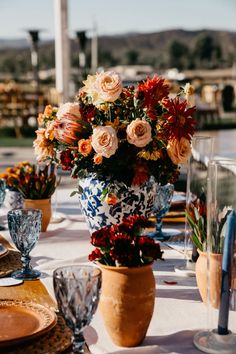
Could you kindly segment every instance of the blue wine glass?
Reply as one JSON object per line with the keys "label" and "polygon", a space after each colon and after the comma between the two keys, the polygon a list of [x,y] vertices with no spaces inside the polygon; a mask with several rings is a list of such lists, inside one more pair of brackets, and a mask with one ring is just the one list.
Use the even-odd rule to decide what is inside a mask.
{"label": "blue wine glass", "polygon": [[[6,181],[4,179],[0,179],[0,208],[1,208],[5,199],[6,189]],[[5,230],[5,227],[4,226],[0,224],[0,231]]]}
{"label": "blue wine glass", "polygon": [[30,258],[29,254],[36,244],[39,238],[40,232],[41,230],[42,214],[41,210],[35,209],[14,209],[9,211],[7,215],[8,219],[8,224],[10,235],[16,247],[21,253],[21,260],[23,265],[22,269],[16,271],[11,274],[11,276],[17,279],[28,280],[33,280],[39,278],[41,274],[38,270],[33,270],[30,264]]}
{"label": "blue wine glass", "polygon": [[162,240],[166,240],[173,235],[171,235],[171,230],[168,230],[168,232],[165,232],[162,228],[162,219],[166,214],[169,210],[173,196],[174,192],[174,185],[169,183],[165,185],[158,185],[157,187],[156,194],[154,198],[154,202],[153,213],[155,215],[156,219],[155,227],[155,231],[153,232],[148,233],[149,236],[155,239]]}
{"label": "blue wine glass", "polygon": [[93,266],[87,265],[73,265],[71,266],[67,266],[56,269],[53,274],[53,280],[54,290],[58,305],[59,310],[63,315],[68,326],[73,332],[72,340],[73,344],[73,353],[84,354],[84,345],[85,341],[83,335],[83,330],[90,322],[97,308],[100,296],[101,280],[101,270]]}

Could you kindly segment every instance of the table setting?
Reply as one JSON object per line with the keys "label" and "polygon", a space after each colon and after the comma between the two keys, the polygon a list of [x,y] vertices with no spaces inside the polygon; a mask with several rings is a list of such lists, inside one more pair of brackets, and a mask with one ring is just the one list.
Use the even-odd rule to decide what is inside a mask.
{"label": "table setting", "polygon": [[[189,209],[189,191],[175,192],[175,184],[179,177],[181,165],[186,165],[194,153],[195,123],[193,116],[195,108],[188,105],[188,97],[193,92],[188,84],[173,98],[169,98],[169,88],[164,79],[155,76],[138,83],[136,87],[124,87],[117,73],[104,72],[88,77],[74,102],[68,102],[58,107],[47,106],[38,118],[39,127],[34,145],[37,162],[33,164],[23,162],[0,175],[1,219],[3,226],[0,237],[0,318],[4,324],[0,337],[0,353],[42,353],[143,354],[161,353],[195,354],[201,352],[235,354],[229,344],[236,326],[236,315],[234,306],[229,307],[230,291],[234,296],[234,272],[235,200],[230,198],[224,205],[228,211],[223,216],[224,223],[211,228],[211,234],[206,238],[205,212],[210,213],[212,225],[219,217],[213,200],[215,196],[211,185],[225,170],[207,179],[207,188],[212,191],[206,201],[207,207],[203,208],[197,195],[191,201],[193,209]],[[202,293],[197,276],[188,277],[174,270],[182,266],[187,249],[191,254],[194,243],[199,254],[204,251],[210,258],[210,245],[217,240],[225,246],[218,269],[220,286],[217,294],[220,301],[211,309],[215,319],[210,325],[208,318],[209,303],[202,295],[208,287],[206,282]],[[18,190],[23,196],[23,207],[9,208],[9,204],[3,205],[7,183]],[[52,217],[51,198],[57,188],[57,212],[64,217],[55,222]],[[226,162],[229,182],[225,187],[232,188],[234,172]],[[191,248],[186,248],[186,225],[191,226]],[[29,200],[47,201],[49,208],[45,211],[41,203],[34,205],[25,203]],[[68,175],[58,178],[56,170],[60,167],[71,174],[70,183]],[[209,274],[211,270],[206,267],[201,278]],[[46,215],[48,219],[46,226],[42,223]],[[200,255],[195,264],[200,263]]]}

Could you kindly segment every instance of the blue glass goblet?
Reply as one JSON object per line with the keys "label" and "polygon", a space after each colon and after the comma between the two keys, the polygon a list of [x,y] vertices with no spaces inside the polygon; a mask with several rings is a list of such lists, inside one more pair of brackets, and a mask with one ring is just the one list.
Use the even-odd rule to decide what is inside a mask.
{"label": "blue glass goblet", "polygon": [[23,266],[23,268],[12,273],[11,276],[17,279],[28,280],[32,280],[40,277],[41,273],[37,270],[33,270],[30,265],[30,258],[29,254],[36,244],[39,238],[40,232],[41,230],[42,214],[41,210],[35,209],[13,209],[7,213],[8,219],[8,224],[9,230],[12,240],[17,248],[21,253],[21,259]]}
{"label": "blue glass goblet", "polygon": [[84,354],[84,345],[85,341],[83,335],[83,330],[90,322],[97,308],[99,300],[101,284],[101,270],[93,266],[87,265],[73,265],[71,266],[67,266],[56,269],[53,274],[53,280],[54,290],[58,305],[59,310],[63,315],[68,326],[73,332],[72,340],[73,342],[73,353]]}
{"label": "blue glass goblet", "polygon": [[154,198],[154,202],[153,213],[154,214],[156,218],[156,222],[155,226],[156,230],[153,232],[148,233],[149,236],[155,239],[161,240],[165,240],[172,236],[171,231],[172,230],[168,230],[168,232],[165,232],[162,228],[162,219],[166,214],[169,210],[173,196],[174,192],[174,185],[169,183],[168,184],[161,186],[163,185],[158,185],[157,187],[156,194]]}
{"label": "blue glass goblet", "polygon": [[[6,181],[4,179],[0,179],[0,209],[1,207],[2,206],[5,199],[6,189]],[[0,224],[0,231],[5,230],[5,227],[4,226]]]}

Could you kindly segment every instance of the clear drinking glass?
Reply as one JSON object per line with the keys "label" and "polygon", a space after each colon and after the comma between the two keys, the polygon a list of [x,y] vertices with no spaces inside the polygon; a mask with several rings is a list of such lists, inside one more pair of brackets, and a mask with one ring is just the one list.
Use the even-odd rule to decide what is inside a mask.
{"label": "clear drinking glass", "polygon": [[[208,323],[206,325],[207,330],[200,331],[194,336],[194,345],[205,353],[218,353],[231,354],[236,353],[236,311],[236,275],[235,252],[236,220],[236,160],[227,160],[218,160],[210,162],[208,168],[207,214],[207,238],[205,248],[203,253],[207,253],[207,262],[205,262],[206,269],[202,271],[199,266],[196,267],[196,276],[200,294],[207,294],[206,302],[207,304]],[[197,265],[200,265],[200,258]]]}
{"label": "clear drinking glass", "polygon": [[17,279],[28,280],[32,280],[40,277],[41,273],[37,270],[33,270],[30,265],[30,261],[31,257],[29,255],[31,251],[35,246],[39,238],[40,232],[41,230],[42,214],[41,210],[35,209],[14,209],[9,211],[7,215],[8,219],[8,224],[10,235],[16,247],[21,253],[21,259],[23,266],[23,268],[12,273],[11,276]]}
{"label": "clear drinking glass", "polygon": [[[0,179],[0,208],[1,208],[5,199],[6,191],[6,181],[4,179]],[[4,226],[0,224],[0,231],[3,230],[5,230],[5,227]]]}
{"label": "clear drinking glass", "polygon": [[[213,138],[209,136],[205,136],[195,135],[192,140],[191,151],[191,155],[188,161],[187,170],[187,177],[186,200],[186,210],[189,214],[190,206],[194,204],[199,200],[206,200],[207,192],[207,184],[208,166],[209,162],[212,158],[213,150]],[[185,262],[182,266],[176,267],[176,271],[188,276],[195,276],[195,263],[197,259],[198,255],[197,249],[192,240],[192,236],[193,232],[191,226],[186,219],[185,227],[185,231],[184,254]]]}
{"label": "clear drinking glass", "polygon": [[148,233],[149,236],[155,239],[161,240],[165,240],[170,238],[169,237],[173,236],[170,229],[166,230],[162,228],[162,219],[166,214],[169,210],[173,196],[174,192],[174,185],[169,183],[170,184],[162,185],[158,185],[154,199],[154,203],[153,212],[156,218],[156,221],[155,226],[156,230],[153,232]]}
{"label": "clear drinking glass", "polygon": [[70,265],[72,266],[67,266],[56,269],[53,274],[53,280],[54,290],[58,305],[59,310],[64,317],[67,324],[73,331],[73,353],[84,354],[84,345],[85,341],[83,335],[83,330],[90,322],[97,308],[99,300],[101,284],[101,270],[93,266],[87,265]]}

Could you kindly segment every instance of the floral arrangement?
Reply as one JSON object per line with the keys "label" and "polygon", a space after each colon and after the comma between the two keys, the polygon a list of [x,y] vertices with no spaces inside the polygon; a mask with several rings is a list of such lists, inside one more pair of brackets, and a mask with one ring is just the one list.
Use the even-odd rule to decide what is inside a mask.
{"label": "floral arrangement", "polygon": [[34,143],[35,152],[39,161],[50,159],[60,164],[64,170],[69,170],[74,178],[86,177],[90,173],[95,173],[98,179],[108,178],[114,185],[116,181],[122,182],[127,186],[138,186],[148,181],[152,175],[158,183],[176,182],[179,174],[179,165],[186,162],[191,150],[191,139],[194,133],[195,122],[193,118],[195,107],[189,107],[187,98],[193,91],[189,84],[174,98],[169,98],[169,85],[160,77],[148,78],[134,86],[124,87],[118,74],[114,72],[102,72],[95,75],[89,75],[73,103],[66,103],[59,107],[47,106],[44,112],[37,117],[40,127],[36,132],[37,137]]}
{"label": "floral arrangement", "polygon": [[88,257],[90,261],[97,261],[103,264],[113,266],[118,266],[135,267],[152,263],[154,260],[161,259],[163,253],[160,248],[160,244],[153,239],[147,236],[141,234],[143,229],[151,226],[150,220],[138,215],[134,215],[123,219],[122,223],[101,228],[101,229],[94,232],[91,236],[91,244],[96,247]]}
{"label": "floral arrangement", "polygon": [[56,184],[56,177],[53,166],[50,165],[42,166],[32,164],[26,161],[23,161],[13,167],[6,168],[6,171],[0,174],[0,178],[4,178],[6,181],[7,188],[11,189],[9,190],[19,191],[25,199],[46,199],[51,197],[55,190]]}
{"label": "floral arrangement", "polygon": [[[192,240],[196,247],[202,252],[207,250],[207,218],[206,197],[205,193],[202,193],[199,198],[189,204],[186,213],[187,220],[192,230]],[[226,226],[226,222],[228,215],[231,211],[233,207],[226,206],[219,212],[218,219],[219,223],[220,224],[216,223],[217,227],[215,230],[212,230],[212,236],[210,242],[210,248],[211,252],[216,253],[223,253],[224,242]]]}

